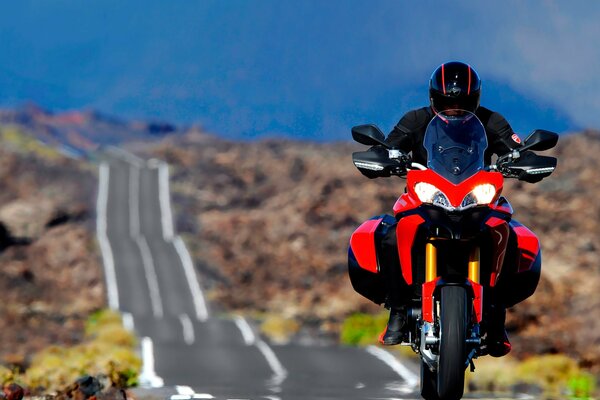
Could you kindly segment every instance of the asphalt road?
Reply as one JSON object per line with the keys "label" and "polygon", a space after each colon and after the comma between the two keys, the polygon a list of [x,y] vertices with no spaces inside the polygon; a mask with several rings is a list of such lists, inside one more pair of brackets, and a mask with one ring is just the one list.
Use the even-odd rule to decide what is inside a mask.
{"label": "asphalt road", "polygon": [[145,386],[157,388],[154,392],[172,400],[211,399],[418,399],[418,378],[413,367],[404,365],[384,350],[376,347],[359,348],[291,344],[282,346],[273,345],[256,333],[256,329],[243,318],[234,316],[229,318],[212,316],[201,289],[202,278],[197,272],[183,242],[174,231],[169,197],[168,166],[156,160],[145,161],[115,149],[100,166],[97,232],[103,255],[110,306],[123,314],[126,325],[141,338],[144,369],[141,379]]}

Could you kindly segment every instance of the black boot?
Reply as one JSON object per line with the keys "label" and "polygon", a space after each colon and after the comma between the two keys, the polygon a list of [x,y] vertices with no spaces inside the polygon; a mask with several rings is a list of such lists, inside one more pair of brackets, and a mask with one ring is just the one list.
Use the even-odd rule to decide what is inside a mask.
{"label": "black boot", "polygon": [[403,309],[395,308],[391,308],[389,320],[385,331],[380,335],[379,341],[384,345],[395,345],[399,344],[403,341],[404,335],[404,328],[406,324],[406,317],[405,313]]}
{"label": "black boot", "polygon": [[487,336],[486,342],[488,354],[494,357],[501,357],[507,355],[511,350],[511,346],[505,327],[506,308],[499,306],[492,306],[489,314]]}

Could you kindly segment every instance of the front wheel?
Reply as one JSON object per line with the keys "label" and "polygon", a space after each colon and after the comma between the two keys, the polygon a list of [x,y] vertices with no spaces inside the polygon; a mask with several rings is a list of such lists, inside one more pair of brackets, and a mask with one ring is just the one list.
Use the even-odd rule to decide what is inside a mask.
{"label": "front wheel", "polygon": [[467,350],[466,342],[468,325],[470,315],[469,300],[466,289],[460,286],[443,286],[440,292],[440,313],[439,317],[440,331],[439,353],[437,377],[437,392],[440,400],[457,400],[463,397]]}
{"label": "front wheel", "polygon": [[440,400],[437,391],[437,373],[431,371],[428,365],[421,359],[421,382],[420,387],[421,395],[424,400]]}

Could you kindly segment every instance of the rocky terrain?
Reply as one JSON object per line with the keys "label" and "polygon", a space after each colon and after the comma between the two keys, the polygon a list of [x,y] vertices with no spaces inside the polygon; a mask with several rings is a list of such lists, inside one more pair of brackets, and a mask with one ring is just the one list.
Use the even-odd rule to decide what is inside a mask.
{"label": "rocky terrain", "polygon": [[[94,241],[94,202],[96,183],[93,167],[68,158],[48,148],[39,154],[7,142],[0,141],[0,271],[0,365],[26,367],[33,353],[49,345],[77,344],[83,336],[83,324],[89,314],[105,305],[102,272]],[[31,139],[23,138],[25,144]]]}
{"label": "rocky terrain", "polygon": [[[342,318],[355,311],[375,311],[377,307],[357,295],[350,286],[346,271],[347,244],[351,233],[362,221],[374,215],[390,212],[395,200],[405,185],[399,178],[367,180],[352,166],[350,153],[362,147],[348,143],[320,144],[271,140],[243,143],[226,142],[195,131],[185,136],[169,138],[149,152],[170,162],[178,229],[186,234],[201,268],[213,300],[231,310],[274,313],[296,318],[325,332],[335,333]],[[504,191],[516,210],[516,217],[540,236],[544,251],[543,277],[536,295],[511,310],[508,323],[516,355],[563,352],[579,360],[581,364],[598,370],[600,363],[600,282],[597,263],[600,258],[599,226],[600,204],[596,199],[600,185],[600,133],[590,131],[561,138],[558,147],[550,152],[559,156],[559,167],[553,176],[536,185],[509,181]]]}

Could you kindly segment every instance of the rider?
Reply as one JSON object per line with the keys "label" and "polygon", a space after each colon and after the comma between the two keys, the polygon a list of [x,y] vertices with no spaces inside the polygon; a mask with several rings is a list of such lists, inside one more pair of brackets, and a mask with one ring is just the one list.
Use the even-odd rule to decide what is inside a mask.
{"label": "rider", "polygon": [[[429,88],[430,106],[410,111],[401,118],[386,139],[387,144],[406,153],[412,152],[412,161],[426,166],[427,155],[423,142],[426,128],[436,113],[447,110],[458,109],[473,112],[481,121],[485,128],[488,142],[488,147],[485,153],[485,164],[491,164],[492,154],[503,155],[521,146],[521,141],[503,116],[480,105],[481,81],[477,73],[470,65],[460,62],[449,62],[441,65],[434,71],[430,79]],[[382,253],[391,258],[383,263],[388,265],[384,273],[388,275],[387,299],[386,306],[390,308],[390,317],[385,331],[379,340],[385,345],[393,345],[401,343],[404,333],[403,328],[406,321],[405,306],[408,300],[406,288],[401,285],[402,280],[397,249],[395,229],[390,229],[382,244]],[[488,318],[490,322],[487,341],[489,354],[498,357],[507,354],[510,350],[510,344],[504,326],[506,310],[502,305],[493,305],[488,308]],[[378,146],[372,150],[381,151],[382,147]]]}

